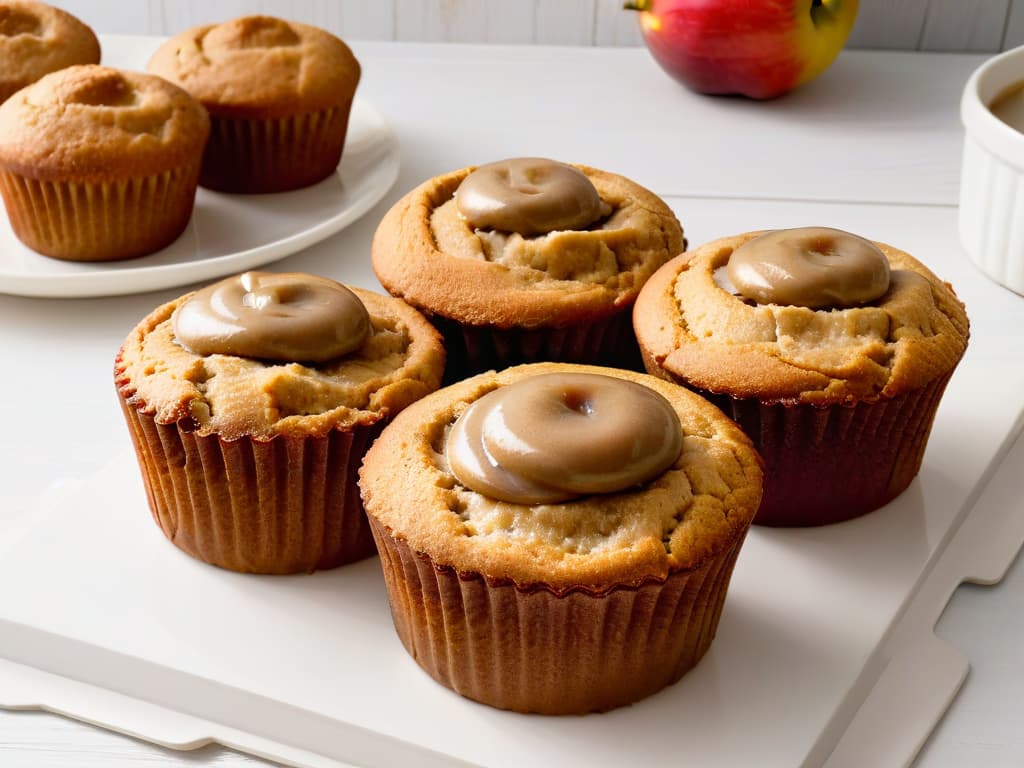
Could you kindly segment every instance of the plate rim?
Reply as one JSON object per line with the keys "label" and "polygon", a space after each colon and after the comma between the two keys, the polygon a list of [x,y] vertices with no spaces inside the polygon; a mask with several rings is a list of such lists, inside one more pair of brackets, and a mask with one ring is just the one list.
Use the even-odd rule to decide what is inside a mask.
{"label": "plate rim", "polygon": [[[299,231],[261,245],[234,252],[215,255],[196,260],[147,266],[125,267],[125,261],[109,262],[117,267],[116,273],[101,270],[63,274],[9,272],[0,264],[0,294],[33,298],[91,298],[132,295],[203,281],[273,262],[298,252],[327,238],[356,222],[384,197],[396,182],[400,169],[400,144],[394,130],[377,107],[363,97],[355,96],[352,109],[376,136],[373,143],[383,149],[383,159],[373,172],[381,178],[351,205],[342,207],[333,215]],[[334,174],[344,174],[345,152]],[[112,274],[129,279],[111,281]],[[211,190],[203,190],[208,194],[225,195]],[[39,258],[50,258],[33,252]],[[19,247],[32,251],[19,242]],[[102,262],[90,266],[102,267]],[[11,237],[17,240],[12,230]]]}

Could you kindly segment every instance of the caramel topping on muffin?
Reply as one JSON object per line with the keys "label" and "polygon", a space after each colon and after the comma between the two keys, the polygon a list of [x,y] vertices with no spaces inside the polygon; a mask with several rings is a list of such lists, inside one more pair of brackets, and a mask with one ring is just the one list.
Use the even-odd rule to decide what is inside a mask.
{"label": "caramel topping on muffin", "polygon": [[651,279],[637,303],[634,319],[644,353],[673,374],[701,389],[769,401],[829,404],[892,397],[917,388],[950,371],[965,351],[968,335],[968,319],[953,290],[913,257],[888,245],[876,243],[891,267],[889,285],[884,294],[861,307],[816,309],[788,304],[759,304],[731,293],[718,276],[735,252],[762,233],[750,233],[713,241],[666,265]]}
{"label": "caramel topping on muffin", "polygon": [[159,307],[134,329],[122,348],[118,382],[130,381],[134,391],[124,393],[130,406],[154,414],[158,423],[187,423],[201,435],[218,433],[226,441],[245,435],[264,439],[277,435],[323,435],[333,429],[374,423],[438,387],[443,366],[443,355],[436,332],[420,315],[401,301],[363,290],[352,289],[369,314],[370,333],[358,348],[315,365],[266,360],[221,353],[198,354],[185,348],[177,339],[172,316],[190,300],[191,294]]}
{"label": "caramel topping on muffin", "polygon": [[199,355],[225,354],[282,361],[323,362],[357,350],[366,340],[370,331],[368,314],[364,305],[352,291],[335,281],[301,273],[284,273],[248,272],[202,288],[174,312],[172,319],[176,340],[189,351]]}
{"label": "caramel topping on muffin", "polygon": [[585,373],[549,373],[527,378],[491,392],[470,405],[453,425],[447,441],[446,458],[456,478],[468,488],[495,499],[527,504],[562,502],[588,494],[621,491],[640,484],[665,471],[679,456],[683,437],[678,418],[667,400],[647,387],[615,377]]}
{"label": "caramel topping on muffin", "polygon": [[473,229],[494,229],[526,236],[544,234],[554,231],[585,229],[610,211],[610,207],[602,201],[595,187],[581,171],[571,166],[542,158],[514,158],[479,167],[465,178],[456,190],[455,201],[459,214]]}
{"label": "caramel topping on muffin", "polygon": [[80,180],[151,175],[190,163],[199,153],[209,133],[209,119],[202,107],[183,90],[155,76],[84,64],[54,72],[16,94],[0,106],[0,160],[8,170],[36,179],[63,178],[72,172]]}
{"label": "caramel topping on muffin", "polygon": [[[536,364],[483,374],[448,387],[403,410],[370,450],[360,475],[366,511],[414,550],[428,554],[435,564],[488,575],[498,574],[520,585],[543,583],[555,589],[581,586],[596,592],[611,585],[665,578],[670,571],[696,567],[731,544],[750,522],[760,498],[762,477],[759,459],[744,434],[707,401],[678,386],[644,375],[622,370],[561,364]],[[555,503],[524,504],[498,500],[469,489],[456,480],[445,454],[453,426],[468,407],[494,392],[541,374],[602,375],[648,388],[669,403],[682,426],[682,449],[665,470],[632,488]]]}
{"label": "caramel topping on muffin", "polygon": [[743,244],[731,254],[726,268],[730,281],[739,294],[760,304],[787,304],[815,309],[852,307],[875,301],[887,292],[890,281],[890,267],[885,255],[875,244],[850,233],[823,227],[808,227],[767,232]]}
{"label": "caramel topping on muffin", "polygon": [[94,33],[88,26],[64,11],[42,3],[32,2],[0,2],[0,101],[46,74],[77,64],[97,64],[100,60],[100,46]]}
{"label": "caramel topping on muffin", "polygon": [[214,115],[257,118],[281,117],[332,108],[349,99],[360,78],[360,66],[348,46],[335,36],[317,27],[265,16],[246,16],[219,24],[199,26],[182,32],[160,47],[149,62],[148,69],[178,84],[190,92]]}
{"label": "caramel topping on muffin", "polygon": [[455,196],[460,185],[476,169],[468,168],[431,179],[410,192],[387,213],[374,238],[373,261],[376,274],[388,291],[429,312],[442,310],[446,316],[465,324],[505,327],[555,326],[604,317],[632,302],[644,282],[667,259],[683,250],[682,230],[670,209],[651,192],[623,177],[583,166],[573,166],[589,179],[609,213],[584,229],[555,231],[534,236],[474,227],[459,211]]}

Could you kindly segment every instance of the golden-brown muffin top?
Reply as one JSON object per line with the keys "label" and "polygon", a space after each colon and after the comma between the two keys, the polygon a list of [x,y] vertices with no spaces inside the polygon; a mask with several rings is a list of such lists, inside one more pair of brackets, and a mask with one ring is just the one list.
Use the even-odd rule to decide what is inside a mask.
{"label": "golden-brown muffin top", "polygon": [[76,64],[99,64],[101,52],[97,38],[89,27],[67,12],[39,2],[11,1],[0,3],[0,101],[46,74]]}
{"label": "golden-brown muffin top", "polygon": [[824,405],[892,397],[920,387],[953,369],[966,350],[970,326],[963,306],[950,287],[908,253],[878,242],[891,268],[889,290],[874,303],[843,309],[821,309],[775,304],[761,305],[728,291],[720,276],[734,249],[762,233],[754,232],[712,241],[666,264],[645,286],[633,312],[636,333],[645,355],[671,376],[703,390],[769,402],[798,402]]}
{"label": "golden-brown muffin top", "polygon": [[681,225],[663,200],[636,183],[612,173],[577,165],[593,184],[612,212],[586,229],[557,231],[531,236],[473,228],[456,210],[454,195],[461,182],[476,168],[470,167],[427,180],[396,203],[381,222],[375,234],[372,250],[373,267],[384,288],[430,314],[438,314],[468,325],[550,327],[605,317],[632,303],[644,282],[668,259],[684,250]]}
{"label": "golden-brown muffin top", "polygon": [[360,65],[347,45],[337,37],[317,27],[267,16],[246,16],[218,24],[194,27],[174,36],[156,50],[148,65],[148,70],[172,81],[189,91],[215,116],[266,119],[283,117],[337,107],[351,100],[360,78]]}
{"label": "golden-brown muffin top", "polygon": [[209,133],[209,119],[204,109],[184,91],[156,76],[93,65],[80,65],[53,72],[24,89],[0,105],[0,163],[12,171],[37,179],[65,178],[70,175],[83,180],[151,175],[181,166],[200,155]]}
{"label": "golden-brown muffin top", "polygon": [[[715,407],[682,387],[648,376],[618,369],[543,362],[486,373],[448,387],[410,406],[389,425],[364,459],[360,484],[367,512],[395,536],[440,565],[526,585],[543,584],[556,591],[579,587],[599,592],[617,584],[663,579],[671,572],[694,568],[732,544],[746,531],[760,501],[762,482],[761,462],[745,435]],[[561,503],[526,505],[494,500],[459,485],[446,462],[445,445],[450,429],[461,413],[472,403],[497,388],[544,373],[596,373],[636,382],[664,396],[679,416],[684,435],[682,454],[668,470],[638,487],[614,493],[589,495]]]}
{"label": "golden-brown muffin top", "polygon": [[158,424],[185,423],[202,435],[217,434],[226,441],[247,435],[259,439],[279,435],[322,436],[333,429],[372,424],[393,414],[439,386],[444,364],[444,352],[438,334],[420,314],[400,300],[351,287],[369,312],[371,333],[361,347],[351,353],[316,365],[264,360],[227,354],[198,355],[188,351],[175,340],[172,319],[173,311],[190,298],[191,293],[157,308],[131,331],[119,353],[115,367],[117,389],[132,407],[154,415]]}

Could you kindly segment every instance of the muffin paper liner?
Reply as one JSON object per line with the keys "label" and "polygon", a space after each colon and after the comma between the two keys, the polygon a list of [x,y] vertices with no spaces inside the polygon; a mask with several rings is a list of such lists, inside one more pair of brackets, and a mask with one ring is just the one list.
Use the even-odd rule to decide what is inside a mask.
{"label": "muffin paper liner", "polygon": [[699,661],[713,641],[735,562],[745,536],[746,530],[725,550],[690,571],[674,571],[666,579],[634,585],[617,585],[599,593],[582,586],[560,592],[544,585],[525,587],[436,564],[426,555],[416,552],[371,516],[370,522],[380,555],[395,628],[406,650],[432,678],[462,695],[495,707],[522,712],[564,714],[603,711],[634,702],[678,680]]}
{"label": "muffin paper liner", "polygon": [[383,422],[346,431],[335,430],[323,437],[277,437],[267,440],[243,438],[226,442],[215,435],[201,437],[174,424],[164,425],[120,399],[136,451],[152,515],[168,539],[185,552],[200,560],[234,571],[274,574],[309,572],[358,560],[376,553],[357,485],[357,471],[367,448],[383,428]]}
{"label": "muffin paper liner", "polygon": [[126,259],[157,251],[174,241],[186,227],[193,209],[199,166],[195,163],[150,176],[98,182],[62,181],[45,181],[9,172],[0,172],[0,188],[14,234],[28,247],[47,256],[70,261],[98,261]]}
{"label": "muffin paper liner", "polygon": [[427,315],[443,337],[447,355],[444,383],[449,384],[488,370],[500,370],[514,365],[537,362],[558,362],[603,365],[643,372],[643,363],[632,325],[632,305],[605,318],[559,327],[528,328],[466,325],[438,315]]}
{"label": "muffin paper liner", "polygon": [[754,399],[742,399],[698,391],[736,421],[753,442],[765,463],[764,496],[753,523],[770,526],[812,526],[833,523],[860,516],[879,508],[903,492],[919,472],[936,411],[952,372],[916,390],[878,402],[830,406],[766,404]]}
{"label": "muffin paper liner", "polygon": [[267,193],[291,190],[311,185],[331,175],[339,164],[345,140],[352,103],[351,99],[340,106],[327,110],[274,119],[238,118],[211,114],[211,132],[204,156],[199,185],[212,189],[236,193]]}

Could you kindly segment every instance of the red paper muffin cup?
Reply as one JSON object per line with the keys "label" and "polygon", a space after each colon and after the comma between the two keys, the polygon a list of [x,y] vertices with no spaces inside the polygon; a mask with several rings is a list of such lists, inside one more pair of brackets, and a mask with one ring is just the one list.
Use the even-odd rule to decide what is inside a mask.
{"label": "red paper muffin cup", "polygon": [[671,572],[665,580],[615,586],[598,594],[582,586],[561,592],[542,584],[523,588],[512,583],[436,565],[427,554],[416,552],[371,516],[396,631],[408,652],[432,678],[462,695],[497,708],[529,713],[576,714],[607,710],[639,700],[679,680],[706,652],[714,638],[736,558],[747,530],[722,551],[691,570]]}
{"label": "red paper muffin cup", "polygon": [[342,155],[352,103],[351,99],[331,109],[283,117],[262,119],[211,114],[211,134],[205,150],[199,184],[205,188],[234,193],[268,193],[288,191],[312,185],[335,173]]}
{"label": "red paper muffin cup", "polygon": [[383,421],[347,431],[336,430],[323,437],[277,437],[262,441],[245,437],[227,442],[216,435],[200,436],[175,424],[158,424],[154,418],[120,400],[133,441],[154,520],[174,545],[199,560],[234,571],[269,574],[299,573],[335,567],[376,553],[356,481],[358,468],[366,450],[383,428]]}
{"label": "red paper muffin cup", "polygon": [[631,319],[631,306],[602,319],[558,327],[531,328],[466,325],[438,315],[428,317],[444,338],[447,360],[444,383],[449,384],[488,370],[501,370],[515,365],[538,362],[557,362],[601,365],[643,372],[643,364]]}
{"label": "red paper muffin cup", "polygon": [[768,526],[814,526],[840,522],[874,511],[902,493],[919,472],[937,409],[952,372],[922,387],[896,397],[848,405],[817,406],[806,404],[767,404],[754,399],[745,399],[699,392],[730,416],[748,435],[765,461],[764,496],[753,523]]}

